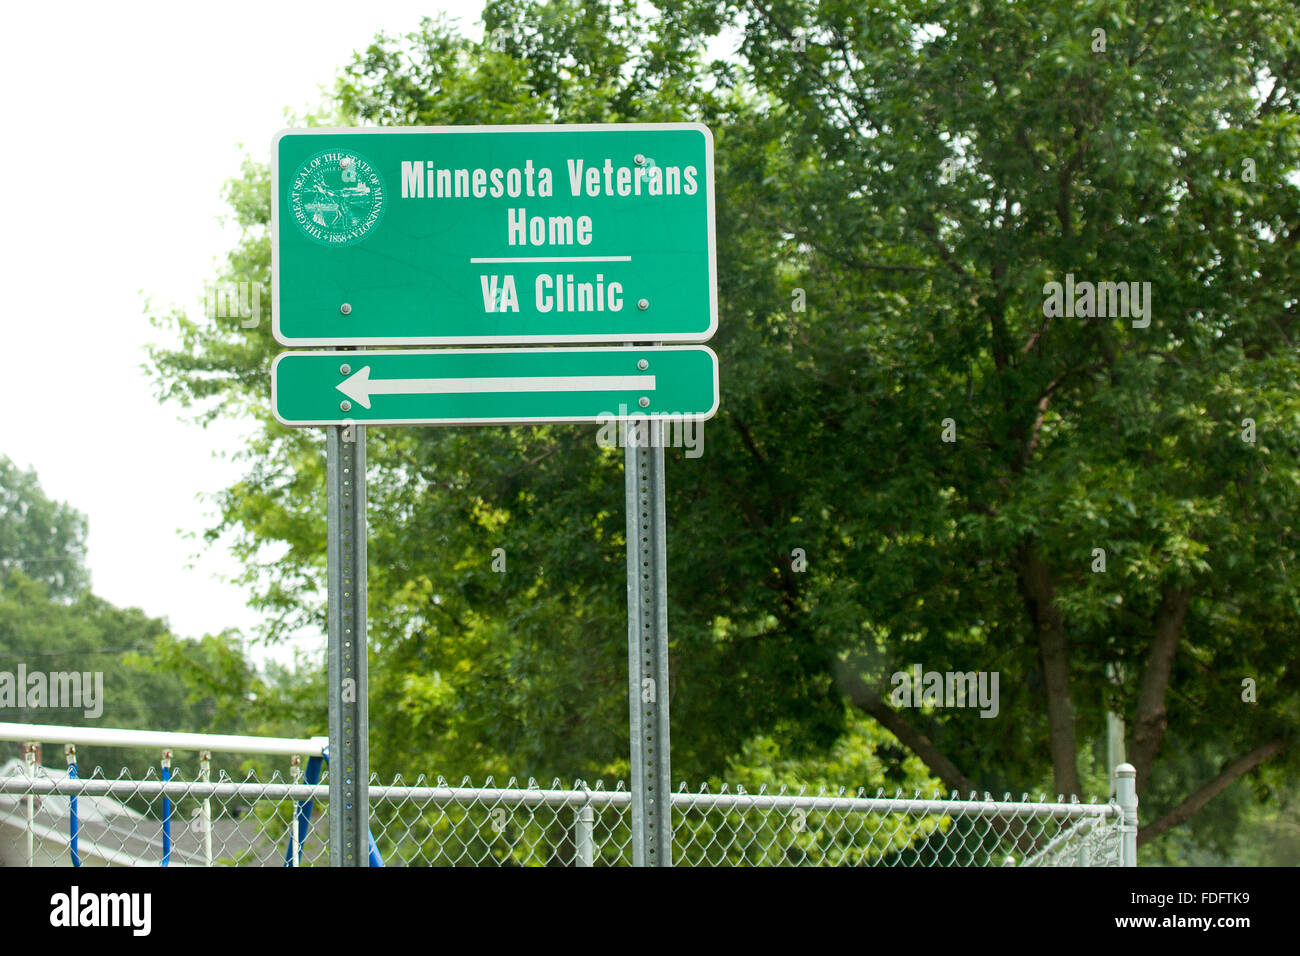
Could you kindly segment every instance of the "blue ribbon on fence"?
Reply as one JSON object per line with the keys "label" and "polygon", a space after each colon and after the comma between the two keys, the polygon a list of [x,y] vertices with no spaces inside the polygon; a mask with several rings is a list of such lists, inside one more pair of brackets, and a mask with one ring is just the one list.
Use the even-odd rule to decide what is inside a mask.
{"label": "blue ribbon on fence", "polygon": [[[69,846],[72,866],[77,868],[81,866],[78,850],[78,798],[74,794],[70,798],[70,819]],[[78,779],[77,772],[77,766],[75,761],[68,764],[68,777],[72,780]]]}
{"label": "blue ribbon on fence", "polygon": [[[305,841],[314,807],[314,800],[296,802],[295,816],[298,832],[299,863],[301,859],[302,848]],[[323,768],[328,761],[328,749],[322,755],[309,757],[304,774],[304,783],[314,786],[319,783]],[[368,833],[368,863],[370,867],[385,867],[372,833]],[[293,843],[292,838],[286,848],[284,859],[286,867],[294,865],[293,854]]]}

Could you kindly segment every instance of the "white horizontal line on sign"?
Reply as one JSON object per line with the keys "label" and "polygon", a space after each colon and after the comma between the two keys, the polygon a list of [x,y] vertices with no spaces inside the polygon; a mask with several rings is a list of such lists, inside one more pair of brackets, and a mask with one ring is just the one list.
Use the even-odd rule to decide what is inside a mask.
{"label": "white horizontal line on sign", "polygon": [[403,394],[537,392],[629,390],[655,390],[655,375],[635,376],[568,376],[423,379],[369,379],[370,393]]}
{"label": "white horizontal line on sign", "polygon": [[564,256],[559,257],[472,257],[469,261],[473,263],[551,263],[574,262],[631,262],[631,256]]}
{"label": "white horizontal line on sign", "polygon": [[335,387],[368,410],[373,395],[456,394],[640,390],[655,391],[657,378],[653,375],[624,375],[436,378],[370,378],[371,366],[365,366]]}

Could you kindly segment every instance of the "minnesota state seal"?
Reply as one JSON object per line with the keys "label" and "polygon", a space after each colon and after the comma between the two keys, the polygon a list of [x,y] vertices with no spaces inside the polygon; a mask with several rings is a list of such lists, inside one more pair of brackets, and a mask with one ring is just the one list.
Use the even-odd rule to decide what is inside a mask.
{"label": "minnesota state seal", "polygon": [[290,183],[288,196],[291,215],[301,231],[316,243],[332,246],[348,246],[360,241],[381,221],[387,205],[387,195],[383,178],[371,163],[355,152],[337,149],[322,152],[310,157],[297,168]]}

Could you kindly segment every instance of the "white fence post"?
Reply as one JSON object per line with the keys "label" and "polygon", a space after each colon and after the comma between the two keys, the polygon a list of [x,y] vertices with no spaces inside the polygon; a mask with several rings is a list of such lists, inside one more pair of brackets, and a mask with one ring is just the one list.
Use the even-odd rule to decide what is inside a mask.
{"label": "white fence post", "polygon": [[[30,867],[34,866],[34,796],[29,794],[26,799],[26,865]],[[36,751],[38,744],[29,742],[23,745],[25,768],[28,780],[34,779],[35,775]]]}
{"label": "white fence post", "polygon": [[[213,864],[212,839],[211,802],[209,797],[205,797],[201,806],[201,821],[205,866],[210,868]],[[211,751],[204,750],[200,752],[200,763],[199,778],[202,783],[210,783],[210,773]]]}
{"label": "white fence post", "polygon": [[[291,867],[298,867],[300,863],[300,844],[298,810],[297,802],[290,800],[290,823]],[[291,757],[291,783],[295,785],[299,783],[301,775],[301,756],[296,754]]]}
{"label": "white fence post", "polygon": [[576,866],[581,867],[592,867],[594,863],[594,841],[593,837],[594,811],[593,806],[585,805],[575,809],[575,846]]}
{"label": "white fence post", "polygon": [[1117,789],[1117,801],[1122,814],[1121,833],[1121,866],[1130,867],[1137,867],[1138,803],[1136,788],[1136,768],[1127,762],[1116,767]]}

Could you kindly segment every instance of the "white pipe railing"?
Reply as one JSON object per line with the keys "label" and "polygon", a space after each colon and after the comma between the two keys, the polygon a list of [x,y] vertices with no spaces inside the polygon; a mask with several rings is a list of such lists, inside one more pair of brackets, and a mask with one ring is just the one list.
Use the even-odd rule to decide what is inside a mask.
{"label": "white pipe railing", "polygon": [[299,739],[217,734],[187,733],[13,723],[0,722],[0,741],[31,742],[96,746],[228,752],[250,754],[296,756],[300,755],[319,756],[328,744],[327,736]]}
{"label": "white pipe railing", "polygon": [[[210,756],[212,752],[288,756],[293,758],[293,779],[297,782],[301,756],[322,757],[328,748],[328,737],[281,738],[240,735],[171,732],[0,722],[0,740],[25,744],[25,777],[31,788],[26,799],[27,863],[32,866],[34,855],[33,793],[59,793],[59,788],[45,792],[41,786],[49,781],[34,780],[34,743],[64,744],[71,755],[77,745],[161,750],[164,768],[169,766],[173,750],[198,751],[200,763],[198,788],[204,788],[200,819],[205,865],[212,866],[211,795],[221,791],[210,784]],[[62,783],[73,785],[68,792],[69,797],[96,792],[96,781],[70,779]],[[299,814],[295,811],[291,825],[292,860],[297,864],[299,846],[297,821]],[[78,865],[75,837],[69,836],[69,845],[73,855],[74,865]],[[75,799],[70,814],[74,833],[76,826]],[[169,782],[164,782],[160,795],[170,796]],[[142,781],[136,792],[146,793],[151,787]],[[164,824],[164,847],[169,839]],[[294,789],[313,790],[310,786]]]}

